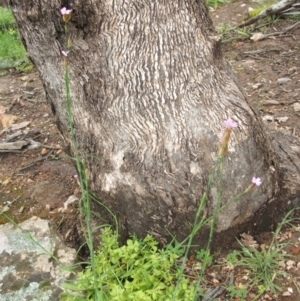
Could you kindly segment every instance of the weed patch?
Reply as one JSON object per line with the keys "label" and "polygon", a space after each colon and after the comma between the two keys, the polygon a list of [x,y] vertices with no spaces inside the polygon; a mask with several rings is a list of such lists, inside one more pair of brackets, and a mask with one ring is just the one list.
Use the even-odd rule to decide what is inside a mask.
{"label": "weed patch", "polygon": [[[176,265],[176,261],[182,253],[180,249],[176,254],[173,250],[165,249],[158,249],[158,244],[149,234],[144,240],[139,240],[135,237],[128,239],[126,245],[118,246],[118,236],[109,228],[105,228],[100,237],[101,245],[96,252],[94,265],[95,263],[96,278],[95,278],[97,290],[95,291],[93,285],[93,276],[92,267],[90,266],[83,272],[79,274],[75,284],[64,283],[64,287],[73,291],[79,291],[80,293],[72,296],[72,293],[61,296],[61,300],[67,301],[76,300],[104,300],[119,301],[142,300],[148,301],[163,300],[167,301],[171,300],[175,290],[175,286],[180,272],[180,267]],[[177,292],[176,300],[192,300],[195,288],[185,276],[179,286]]]}
{"label": "weed patch", "polygon": [[206,4],[209,8],[210,7],[215,10],[216,9],[221,5],[231,2],[234,2],[230,0],[206,0]]}
{"label": "weed patch", "polygon": [[275,284],[277,280],[282,277],[287,278],[289,277],[288,273],[280,266],[280,262],[285,262],[293,256],[284,250],[287,246],[289,242],[279,242],[277,241],[279,234],[283,227],[290,226],[298,221],[298,218],[294,219],[290,217],[294,211],[294,208],[285,216],[283,220],[278,226],[268,247],[264,245],[259,248],[252,248],[246,247],[243,243],[239,241],[241,247],[241,251],[234,251],[227,255],[227,265],[234,267],[242,267],[244,271],[247,271],[247,275],[244,275],[244,279],[246,280],[245,284],[239,287],[232,285],[228,288],[229,294],[233,297],[243,297],[242,301],[249,291],[254,291],[256,296],[255,301],[263,294],[268,291],[276,295],[281,291],[281,287]]}

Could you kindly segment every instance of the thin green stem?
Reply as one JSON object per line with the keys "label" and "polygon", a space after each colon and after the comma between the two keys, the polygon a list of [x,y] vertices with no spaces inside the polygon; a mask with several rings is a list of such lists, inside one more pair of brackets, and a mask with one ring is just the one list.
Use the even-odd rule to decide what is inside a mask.
{"label": "thin green stem", "polygon": [[207,195],[209,194],[213,180],[221,162],[222,162],[223,158],[223,157],[218,156],[217,160],[209,177],[206,190],[203,195],[199,204],[194,221],[192,229],[189,235],[181,244],[185,243],[187,240],[187,244],[180,271],[173,296],[173,301],[177,296],[177,294],[179,286],[183,278],[183,273],[188,257],[192,244],[192,242],[195,236],[205,223],[206,219],[206,215],[203,215],[201,220],[199,223],[199,219],[202,212],[203,214],[203,210],[207,200]]}
{"label": "thin green stem", "polygon": [[[68,64],[68,57],[65,57],[65,71],[64,73],[65,87],[67,106],[67,119],[71,137],[72,147],[74,154],[77,169],[80,188],[82,193],[83,207],[83,214],[85,218],[86,227],[87,231],[87,239],[86,239],[90,254],[91,265],[93,273],[94,282],[94,288],[95,296],[98,296],[97,292],[96,279],[97,277],[95,269],[95,258],[93,242],[93,232],[91,226],[91,218],[90,195],[88,189],[89,185],[87,171],[86,171],[84,163],[80,160],[78,150],[76,136],[74,126],[73,114],[71,98],[70,89],[70,84]],[[65,22],[65,33],[67,34],[68,30]]]}
{"label": "thin green stem", "polygon": [[218,187],[217,200],[216,204],[216,208],[210,222],[210,229],[209,236],[206,248],[205,256],[203,260],[203,263],[201,267],[201,272],[196,283],[195,288],[193,299],[194,300],[199,297],[198,296],[198,291],[197,289],[199,286],[204,274],[209,261],[210,252],[210,248],[213,237],[215,226],[216,220],[218,216],[219,212],[219,209],[221,201],[222,194],[223,174],[223,157],[221,157],[219,163],[219,168]]}

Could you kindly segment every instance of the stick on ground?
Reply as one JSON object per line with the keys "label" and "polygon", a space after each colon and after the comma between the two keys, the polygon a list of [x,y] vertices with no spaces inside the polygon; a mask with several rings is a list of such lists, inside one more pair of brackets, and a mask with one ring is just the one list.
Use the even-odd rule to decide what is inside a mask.
{"label": "stick on ground", "polygon": [[252,18],[233,28],[234,29],[235,29],[247,26],[252,24],[268,16],[277,15],[293,5],[293,4],[297,2],[297,0],[283,0],[271,6],[267,9],[263,11],[258,15]]}

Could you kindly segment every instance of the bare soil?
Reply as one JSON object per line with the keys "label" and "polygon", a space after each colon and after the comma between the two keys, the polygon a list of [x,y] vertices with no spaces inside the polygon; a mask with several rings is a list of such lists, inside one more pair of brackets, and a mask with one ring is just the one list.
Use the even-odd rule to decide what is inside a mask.
{"label": "bare soil", "polygon": [[[70,196],[74,195],[80,198],[80,193],[75,175],[76,171],[71,161],[63,151],[64,142],[56,127],[50,107],[46,102],[42,84],[36,71],[28,74],[22,74],[13,70],[4,70],[0,79],[0,107],[6,108],[6,112],[18,118],[17,123],[25,121],[31,122],[26,129],[22,129],[25,133],[14,140],[31,140],[42,143],[44,147],[22,150],[14,152],[0,152],[0,208],[6,208],[6,214],[11,215],[16,222],[21,222],[33,216],[52,220],[57,226],[66,241],[73,247],[77,247],[82,243],[78,238],[78,210],[75,204],[68,205],[68,210],[64,210],[64,204]],[[1,135],[1,141],[12,133],[8,132]],[[7,222],[4,217],[0,215],[0,223]]]}
{"label": "bare soil", "polygon": [[[35,215],[53,221],[66,243],[73,247],[78,248],[83,240],[80,228],[78,206],[74,202],[64,211],[64,204],[70,196],[74,195],[80,197],[77,180],[74,176],[76,171],[67,155],[63,152],[64,142],[57,129],[49,106],[46,101],[41,82],[36,71],[26,74],[22,74],[14,70],[2,70],[0,80],[0,108],[4,107],[7,113],[17,116],[18,122],[29,121],[27,132],[18,138],[35,140],[45,146],[39,148],[22,150],[17,152],[0,152],[0,209],[7,208],[7,214],[12,216],[18,223]],[[236,40],[222,45],[223,54],[235,72],[238,80],[244,88],[252,104],[260,114],[266,125],[293,135],[299,138],[300,130],[300,26],[284,35],[254,42],[249,39],[243,40]],[[221,7],[210,14],[216,27],[222,24],[233,26],[241,22],[246,15],[247,8],[251,5],[247,2],[239,1]],[[296,265],[290,272],[291,278],[282,280],[281,284],[284,293],[288,287],[293,287],[293,294],[289,297],[277,297],[267,294],[260,300],[300,300],[300,295],[292,281],[299,282],[300,273]],[[296,22],[291,20],[278,20],[267,27],[257,30],[266,33],[279,31]],[[266,233],[256,238],[259,243],[267,243],[272,233]],[[298,236],[297,232],[289,231],[292,242],[295,247],[299,246]],[[10,133],[1,133],[0,140],[4,140]],[[243,271],[237,271],[236,282],[239,276],[243,275]],[[225,295],[221,295],[219,300],[229,300]],[[300,261],[299,255],[295,255],[295,263]],[[4,217],[0,217],[0,223],[6,222]]]}

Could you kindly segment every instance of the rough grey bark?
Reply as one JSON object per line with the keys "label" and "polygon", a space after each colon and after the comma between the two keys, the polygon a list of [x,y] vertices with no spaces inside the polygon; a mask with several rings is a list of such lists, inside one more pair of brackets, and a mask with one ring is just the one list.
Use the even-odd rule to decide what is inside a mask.
{"label": "rough grey bark", "polygon": [[[61,51],[65,49],[66,37],[59,9],[64,6],[74,9],[68,30],[72,37],[72,48],[69,54],[69,63],[75,128],[80,154],[86,163],[90,175],[91,189],[119,218],[124,233],[135,233],[140,236],[151,233],[163,242],[168,236],[167,229],[179,239],[185,237],[194,218],[198,203],[206,187],[209,173],[217,156],[223,120],[232,117],[240,126],[232,135],[229,151],[224,163],[223,204],[248,186],[253,175],[262,177],[263,185],[232,204],[219,216],[216,230],[220,232],[233,228],[237,229],[251,220],[252,216],[278,197],[278,172],[273,149],[258,117],[249,104],[243,92],[221,54],[217,35],[214,31],[207,10],[201,1],[191,0],[110,0],[70,1],[46,0],[10,0],[16,19],[25,45],[40,74],[49,101],[56,116],[60,130],[69,142],[63,73],[64,69]],[[207,214],[212,213],[216,205],[217,188],[215,184],[211,191],[206,209]]]}

